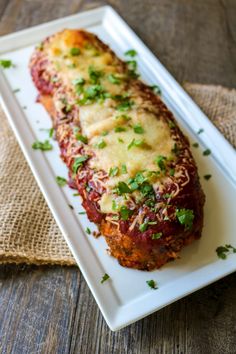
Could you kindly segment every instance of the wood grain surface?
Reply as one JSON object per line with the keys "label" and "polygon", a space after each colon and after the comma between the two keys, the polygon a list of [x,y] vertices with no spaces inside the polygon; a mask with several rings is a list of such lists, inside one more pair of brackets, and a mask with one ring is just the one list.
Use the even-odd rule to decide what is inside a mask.
{"label": "wood grain surface", "polygon": [[[42,266],[24,266],[5,265],[0,267],[0,353],[35,354],[63,353],[140,354],[172,353],[201,354],[236,354],[236,278],[235,273],[171,305],[122,330],[114,333],[109,330],[82,276],[76,267]],[[236,0],[125,0],[100,1],[58,0],[0,0],[0,35],[4,34],[54,19],[108,3],[116,9],[175,77],[180,82],[186,81],[224,85],[230,87],[236,86]]]}

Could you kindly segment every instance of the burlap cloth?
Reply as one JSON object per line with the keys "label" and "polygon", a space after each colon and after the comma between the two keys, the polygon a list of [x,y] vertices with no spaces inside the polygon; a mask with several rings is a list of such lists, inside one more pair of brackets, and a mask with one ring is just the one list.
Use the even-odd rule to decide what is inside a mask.
{"label": "burlap cloth", "polygon": [[[1,127],[0,132],[0,263],[56,264],[67,265],[72,265],[76,264],[60,231],[54,220],[50,211],[40,191],[11,130],[2,111],[0,111],[0,123]],[[236,90],[231,90],[218,86],[209,86],[185,83],[184,87],[207,115],[235,148],[236,146]]]}

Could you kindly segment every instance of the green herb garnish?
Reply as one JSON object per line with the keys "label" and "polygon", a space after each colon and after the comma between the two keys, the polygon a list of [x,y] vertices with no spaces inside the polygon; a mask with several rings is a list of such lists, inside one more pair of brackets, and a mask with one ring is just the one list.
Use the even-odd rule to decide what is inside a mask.
{"label": "green herb garnish", "polygon": [[100,80],[100,78],[105,74],[102,71],[98,70],[96,70],[93,66],[89,66],[88,72],[89,74],[90,80],[92,84],[98,84]]}
{"label": "green herb garnish", "polygon": [[53,127],[49,129],[49,137],[52,138],[54,133],[54,128]]}
{"label": "green herb garnish", "polygon": [[97,145],[98,148],[101,149],[105,148],[107,145],[107,144],[103,139],[101,140],[100,141]]}
{"label": "green herb garnish", "polygon": [[174,176],[175,172],[175,169],[171,168],[169,171],[170,176]]}
{"label": "green herb garnish", "polygon": [[206,156],[210,155],[211,154],[211,150],[209,149],[205,149],[207,150],[203,151],[203,155]]}
{"label": "green herb garnish", "polygon": [[200,130],[196,133],[199,134],[200,134],[204,132],[204,129],[200,128],[202,129],[198,129]]}
{"label": "green herb garnish", "polygon": [[196,142],[192,144],[193,147],[198,148],[199,146],[200,145]]}
{"label": "green herb garnish", "polygon": [[76,134],[76,136],[75,136],[77,140],[83,142],[85,144],[89,143],[88,142],[88,138],[87,137],[80,134]]}
{"label": "green herb garnish", "polygon": [[184,209],[184,208],[182,209],[177,209],[176,212],[176,216],[180,224],[185,226],[185,229],[191,229],[193,224],[194,216],[193,210],[189,209]]}
{"label": "green herb garnish", "polygon": [[165,162],[167,158],[165,156],[159,155],[155,160],[156,164],[157,164],[161,171],[165,171],[166,169]]}
{"label": "green herb garnish", "polygon": [[126,129],[127,128],[118,126],[116,127],[115,127],[114,131],[117,133],[126,131]]}
{"label": "green herb garnish", "polygon": [[207,180],[208,180],[213,176],[210,174],[206,174],[205,176],[204,174],[204,179]]}
{"label": "green herb garnish", "polygon": [[126,56],[135,57],[137,54],[136,50],[132,49],[128,50],[124,53]]}
{"label": "green herb garnish", "polygon": [[85,161],[88,160],[89,156],[85,155],[84,156],[76,157],[72,166],[72,171],[76,174],[79,167],[82,166]]}
{"label": "green herb garnish", "polygon": [[116,188],[118,194],[121,194],[119,195],[126,193],[131,193],[132,191],[129,187],[125,182],[119,182]]}
{"label": "green herb garnish", "polygon": [[156,282],[153,280],[150,280],[146,281],[147,284],[150,288],[155,290],[158,289]]}
{"label": "green herb garnish", "polygon": [[117,175],[119,172],[119,168],[117,167],[112,167],[114,168],[111,167],[109,171],[109,176],[113,177]]}
{"label": "green herb garnish", "polygon": [[79,55],[80,53],[80,49],[76,47],[72,48],[70,50],[70,55],[75,56]]}
{"label": "green herb garnish", "polygon": [[32,148],[36,150],[48,151],[53,149],[53,147],[48,140],[43,141],[45,142],[36,141],[32,144]]}
{"label": "green herb garnish", "polygon": [[110,276],[106,273],[105,273],[102,278],[101,283],[102,284],[110,278]]}
{"label": "green herb garnish", "polygon": [[83,211],[82,212],[78,212],[79,215],[85,215],[87,213]]}
{"label": "green herb garnish", "polygon": [[143,134],[144,132],[144,131],[143,127],[139,124],[138,124],[134,126],[133,129],[136,134]]}
{"label": "green herb garnish", "polygon": [[130,121],[132,118],[124,114],[119,116],[118,116],[114,119],[121,119],[125,121]]}
{"label": "green herb garnish", "polygon": [[20,92],[20,88],[17,88],[13,90],[13,93],[17,93]]}
{"label": "green herb garnish", "polygon": [[5,69],[8,68],[12,67],[13,65],[11,60],[1,59],[0,62],[0,66]]}
{"label": "green herb garnish", "polygon": [[224,260],[225,260],[230,253],[236,253],[236,248],[229,244],[224,245],[226,246],[220,246],[216,248],[216,252],[218,257]]}
{"label": "green herb garnish", "polygon": [[129,209],[125,206],[122,206],[120,210],[120,213],[121,219],[125,221],[126,220],[131,216],[133,212],[131,212],[133,211]]}
{"label": "green herb garnish", "polygon": [[80,194],[78,193],[73,193],[73,196],[80,196]]}
{"label": "green herb garnish", "polygon": [[120,143],[124,143],[124,140],[120,138],[118,138],[118,142]]}
{"label": "green herb garnish", "polygon": [[58,176],[57,175],[56,180],[57,184],[62,187],[63,185],[64,187],[67,183],[67,180],[65,178]]}
{"label": "green herb garnish", "polygon": [[125,164],[122,164],[121,168],[121,172],[122,174],[126,174],[127,172],[127,168]]}
{"label": "green herb garnish", "polygon": [[119,85],[121,82],[120,78],[119,78],[113,74],[109,74],[108,77],[109,82],[111,82],[113,84]]}
{"label": "green herb garnish", "polygon": [[142,147],[144,144],[144,140],[137,140],[133,139],[130,143],[127,148],[129,150],[133,147]]}
{"label": "green herb garnish", "polygon": [[148,221],[145,222],[141,224],[140,223],[139,229],[141,232],[145,232],[147,230],[148,226]]}
{"label": "green herb garnish", "polygon": [[101,134],[101,136],[107,136],[108,135],[108,131],[103,131]]}
{"label": "green herb garnish", "polygon": [[131,101],[127,99],[125,100],[119,104],[116,108],[118,111],[127,111],[131,109],[134,103],[134,102]]}
{"label": "green herb garnish", "polygon": [[91,232],[90,228],[87,227],[85,231],[86,231],[87,234],[91,234]]}
{"label": "green herb garnish", "polygon": [[154,91],[152,92],[156,93],[154,94],[161,95],[161,90],[159,86],[157,85],[153,85],[149,87]]}
{"label": "green herb garnish", "polygon": [[152,235],[152,239],[158,239],[162,237],[162,232],[158,232],[160,233],[155,233]]}

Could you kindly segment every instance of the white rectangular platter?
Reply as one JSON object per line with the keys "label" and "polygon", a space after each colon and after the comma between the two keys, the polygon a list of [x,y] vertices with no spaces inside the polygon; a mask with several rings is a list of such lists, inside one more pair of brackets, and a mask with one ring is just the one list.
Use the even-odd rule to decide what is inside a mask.
{"label": "white rectangular platter", "polygon": [[[48,23],[0,38],[0,58],[11,59],[15,67],[0,71],[1,101],[13,130],[46,200],[98,304],[109,327],[113,330],[117,330],[179,299],[236,270],[236,255],[230,255],[225,261],[218,259],[215,250],[217,246],[227,244],[236,245],[236,158],[235,151],[174,79],[150,51],[111,7],[107,6]],[[201,147],[193,151],[196,159],[204,191],[206,195],[205,221],[202,239],[182,251],[180,259],[170,263],[159,270],[151,272],[140,271],[121,267],[116,260],[109,256],[106,251],[107,247],[103,238],[96,239],[85,232],[87,226],[93,231],[97,228],[87,220],[86,215],[79,215],[82,209],[80,198],[73,196],[74,191],[67,186],[61,188],[56,184],[55,176],[67,177],[67,169],[59,157],[59,149],[56,142],[52,140],[53,150],[45,153],[33,150],[31,146],[34,141],[47,139],[49,134],[42,129],[51,128],[51,119],[41,105],[36,103],[37,92],[32,82],[28,68],[29,59],[35,45],[47,36],[65,28],[84,28],[95,33],[114,50],[119,57],[124,58],[123,52],[134,47],[138,53],[138,66],[143,80],[150,84],[157,84],[161,87],[163,100],[174,114],[181,127],[192,143],[197,141]],[[158,290],[151,290],[145,282],[152,279],[158,283]],[[100,282],[104,273],[109,273],[110,279],[104,283]],[[202,152],[208,147],[212,152],[210,156],[203,156]],[[203,179],[204,174],[211,174],[212,178],[208,182]],[[201,128],[205,130],[198,136],[197,132]],[[19,87],[19,93],[12,92]],[[73,210],[67,205],[73,205]]]}

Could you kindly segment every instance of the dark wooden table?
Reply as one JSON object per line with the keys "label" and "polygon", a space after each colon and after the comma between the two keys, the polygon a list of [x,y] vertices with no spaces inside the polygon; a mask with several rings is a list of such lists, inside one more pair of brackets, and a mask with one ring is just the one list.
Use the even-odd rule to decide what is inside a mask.
{"label": "dark wooden table", "polygon": [[[0,267],[0,353],[17,353],[21,354],[32,353],[70,353],[133,354],[160,353],[215,354],[236,353],[236,276],[233,274],[222,280],[183,299],[120,331],[114,333],[109,330],[82,276],[76,267],[40,266],[42,267],[5,265]],[[0,0],[0,34],[4,34],[107,3],[113,6],[166,66],[179,82],[187,81],[214,84],[220,84],[230,87],[236,86],[236,0],[230,0],[114,0],[110,1],[48,0]]]}

